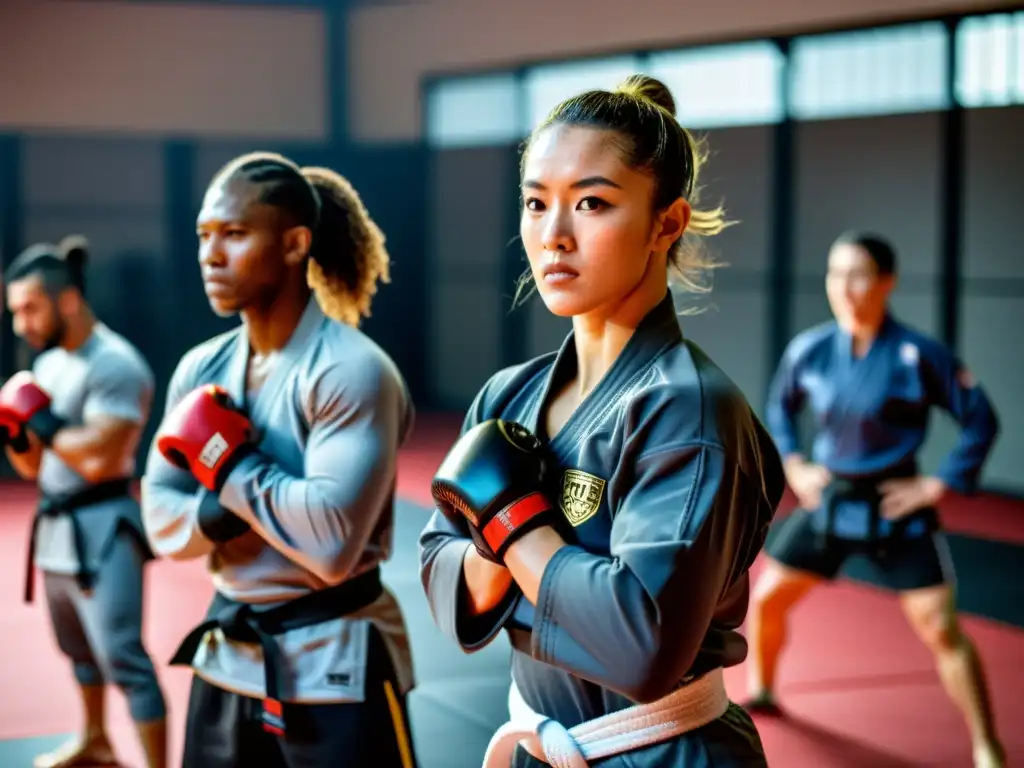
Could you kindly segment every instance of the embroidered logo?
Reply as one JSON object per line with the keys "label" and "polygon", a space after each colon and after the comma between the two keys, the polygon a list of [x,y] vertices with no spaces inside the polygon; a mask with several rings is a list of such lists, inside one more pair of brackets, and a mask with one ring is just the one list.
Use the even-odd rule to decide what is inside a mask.
{"label": "embroidered logo", "polygon": [[913,366],[918,364],[920,355],[918,347],[914,344],[907,342],[900,346],[900,357],[903,363],[908,366]]}
{"label": "embroidered logo", "polygon": [[561,497],[561,510],[572,526],[576,527],[592,517],[599,509],[605,487],[605,481],[593,475],[579,470],[569,469],[564,472],[562,480]]}

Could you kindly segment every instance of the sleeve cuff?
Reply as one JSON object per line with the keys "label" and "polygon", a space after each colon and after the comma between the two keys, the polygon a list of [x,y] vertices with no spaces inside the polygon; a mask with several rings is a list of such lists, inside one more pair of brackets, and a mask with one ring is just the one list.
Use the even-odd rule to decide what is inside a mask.
{"label": "sleeve cuff", "polygon": [[206,491],[201,487],[194,493],[183,492],[168,488],[149,488],[144,494],[162,497],[153,504],[159,507],[181,504],[180,508],[175,505],[175,518],[183,523],[164,530],[158,537],[150,527],[145,524],[145,511],[143,511],[144,527],[149,546],[158,557],[171,557],[189,548],[191,540],[196,536],[205,539],[199,524],[199,509],[202,502],[202,493]]}
{"label": "sleeve cuff", "polygon": [[456,539],[445,543],[435,555],[435,560],[432,566],[433,576],[429,583],[428,595],[439,627],[446,636],[458,639],[457,620],[460,607],[458,597],[462,580],[462,560],[471,543],[463,539]]}
{"label": "sleeve cuff", "polygon": [[557,585],[560,574],[575,549],[567,544],[557,551],[548,563],[542,576],[536,607],[531,639],[531,653],[534,658],[545,663],[552,663],[555,656],[554,642],[557,635],[554,616]]}
{"label": "sleeve cuff", "polygon": [[463,560],[472,542],[466,539],[459,538],[448,542],[437,553],[432,567],[434,575],[430,582],[428,596],[438,627],[446,636],[455,640],[465,652],[473,652],[489,644],[502,628],[513,610],[519,593],[513,585],[505,599],[493,610],[480,616],[470,615],[464,603],[466,591],[463,568]]}
{"label": "sleeve cuff", "polygon": [[253,451],[239,460],[231,469],[225,478],[220,491],[216,496],[220,504],[248,522],[253,522],[253,514],[248,501],[248,495],[246,491],[250,478],[261,466],[263,459],[259,453]]}
{"label": "sleeve cuff", "polygon": [[459,599],[457,599],[456,630],[456,638],[462,648],[468,652],[476,651],[488,645],[502,629],[514,610],[519,593],[515,586],[511,587],[502,602],[490,612],[477,616],[470,615],[462,606],[463,585],[459,583]]}
{"label": "sleeve cuff", "polygon": [[943,468],[936,475],[946,486],[950,490],[961,495],[967,496],[974,495],[977,491],[978,484],[977,479],[962,472],[956,472]]}

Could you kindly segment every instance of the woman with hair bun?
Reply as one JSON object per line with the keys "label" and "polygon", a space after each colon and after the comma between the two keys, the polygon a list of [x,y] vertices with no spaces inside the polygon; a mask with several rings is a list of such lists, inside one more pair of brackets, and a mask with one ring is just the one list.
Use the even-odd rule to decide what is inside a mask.
{"label": "woman with hair bun", "polygon": [[465,419],[463,431],[432,483],[437,509],[421,536],[421,576],[438,627],[468,652],[481,649],[504,628],[513,646],[510,721],[493,736],[486,759],[487,765],[765,766],[762,746],[752,719],[725,694],[723,669],[743,662],[747,645],[738,630],[746,615],[750,568],[785,488],[781,462],[770,438],[735,385],[680,329],[669,279],[690,291],[707,291],[704,271],[714,265],[696,248],[699,240],[728,226],[722,208],[696,208],[697,179],[704,159],[701,144],[676,120],[673,98],[662,82],[635,74],[614,91],[589,91],[564,101],[533,133],[523,154],[521,234],[530,265],[518,292],[533,286],[551,313],[572,319],[572,330],[558,351],[496,373],[479,392]]}

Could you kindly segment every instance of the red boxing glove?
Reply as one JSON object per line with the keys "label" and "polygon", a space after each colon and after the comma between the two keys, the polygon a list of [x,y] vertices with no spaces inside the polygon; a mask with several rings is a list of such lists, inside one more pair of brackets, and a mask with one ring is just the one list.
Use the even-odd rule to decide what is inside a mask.
{"label": "red boxing glove", "polygon": [[28,428],[40,438],[44,445],[49,445],[56,433],[64,423],[50,411],[51,398],[38,384],[31,373],[27,371],[21,371],[10,378],[0,390],[0,432],[6,432],[13,446],[25,443],[24,430]]}
{"label": "red boxing glove", "polygon": [[251,450],[254,437],[253,425],[247,416],[233,404],[226,390],[216,385],[207,385],[195,389],[181,400],[166,417],[156,436],[157,448],[168,461],[183,469],[190,471],[198,482],[212,492],[219,493],[224,480],[239,459]]}

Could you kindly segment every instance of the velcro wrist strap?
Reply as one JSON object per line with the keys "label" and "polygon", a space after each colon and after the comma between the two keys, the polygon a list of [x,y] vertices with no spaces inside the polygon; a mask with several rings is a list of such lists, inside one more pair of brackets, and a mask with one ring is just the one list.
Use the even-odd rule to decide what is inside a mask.
{"label": "velcro wrist strap", "polygon": [[217,495],[203,487],[198,507],[197,518],[198,526],[207,539],[216,543],[224,543],[232,540],[251,530],[249,524],[229,510],[221,506]]}
{"label": "velcro wrist strap", "polygon": [[505,548],[515,536],[519,532],[529,523],[539,516],[550,511],[552,506],[546,497],[540,493],[532,493],[513,502],[496,514],[486,523],[481,531],[482,536],[493,552],[500,556]]}
{"label": "velcro wrist strap", "polygon": [[35,413],[27,422],[26,426],[33,432],[45,446],[50,447],[57,432],[64,427],[64,421],[58,417],[51,411],[49,407],[44,407]]}

